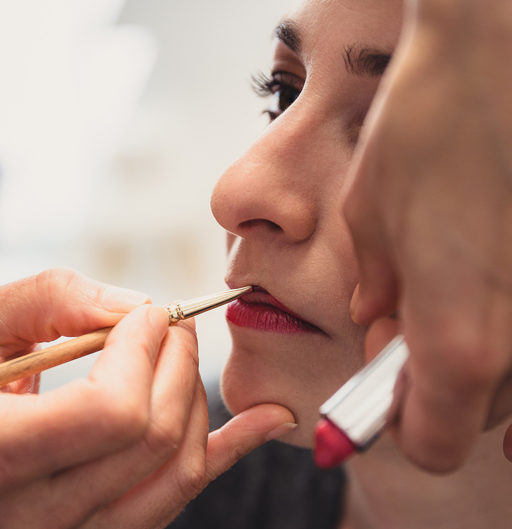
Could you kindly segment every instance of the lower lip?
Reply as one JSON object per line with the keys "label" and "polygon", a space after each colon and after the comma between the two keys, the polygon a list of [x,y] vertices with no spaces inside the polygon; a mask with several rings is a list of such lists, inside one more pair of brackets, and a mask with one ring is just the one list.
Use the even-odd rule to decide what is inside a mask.
{"label": "lower lip", "polygon": [[232,323],[238,326],[260,330],[286,334],[295,333],[307,333],[318,332],[318,329],[312,325],[272,305],[261,303],[248,303],[239,299],[227,306],[226,318]]}

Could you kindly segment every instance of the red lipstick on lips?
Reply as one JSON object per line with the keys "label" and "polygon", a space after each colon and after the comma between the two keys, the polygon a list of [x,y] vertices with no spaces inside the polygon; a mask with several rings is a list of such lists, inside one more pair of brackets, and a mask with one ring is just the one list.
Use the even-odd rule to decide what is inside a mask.
{"label": "red lipstick on lips", "polygon": [[228,305],[226,316],[230,322],[241,327],[286,334],[289,333],[320,332],[318,328],[305,320],[282,304],[265,290],[256,286],[253,291],[247,294]]}

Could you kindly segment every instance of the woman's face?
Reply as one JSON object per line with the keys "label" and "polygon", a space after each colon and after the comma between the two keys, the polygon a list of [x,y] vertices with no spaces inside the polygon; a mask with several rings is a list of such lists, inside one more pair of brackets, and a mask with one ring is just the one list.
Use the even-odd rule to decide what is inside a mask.
{"label": "woman's face", "polygon": [[299,426],[285,440],[303,446],[311,446],[319,405],[363,364],[362,341],[365,330],[352,323],[349,313],[349,303],[357,278],[357,268],[349,233],[341,212],[347,189],[347,172],[362,123],[398,37],[401,21],[401,0],[308,0],[300,11],[281,23],[276,30],[274,54],[270,77],[256,79],[259,92],[274,94],[269,107],[271,123],[264,134],[245,155],[232,165],[221,178],[212,196],[212,210],[217,220],[228,232],[229,260],[227,282],[230,288],[255,285],[257,290],[228,307],[227,315],[234,345],[222,381],[223,395],[229,409],[235,414],[257,403],[270,402],[283,404],[293,412]]}

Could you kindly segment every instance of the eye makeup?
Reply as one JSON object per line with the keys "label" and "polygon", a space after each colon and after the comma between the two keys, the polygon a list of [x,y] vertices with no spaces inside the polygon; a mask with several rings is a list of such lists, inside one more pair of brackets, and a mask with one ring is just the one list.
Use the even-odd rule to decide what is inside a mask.
{"label": "eye makeup", "polygon": [[289,108],[299,96],[302,90],[304,82],[300,78],[295,75],[285,71],[273,72],[270,77],[261,72],[256,75],[252,76],[252,87],[254,92],[260,97],[274,96],[275,103],[274,107],[265,111],[269,116],[272,121]]}

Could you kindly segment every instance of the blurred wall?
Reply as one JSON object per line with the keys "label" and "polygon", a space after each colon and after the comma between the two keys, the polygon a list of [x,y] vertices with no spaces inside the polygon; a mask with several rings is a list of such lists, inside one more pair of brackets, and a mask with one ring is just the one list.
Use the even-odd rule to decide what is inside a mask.
{"label": "blurred wall", "polygon": [[[232,0],[48,0],[0,1],[0,63],[2,70],[0,97],[0,277],[1,283],[54,266],[70,266],[98,279],[147,292],[156,303],[165,304],[175,299],[201,295],[224,288],[224,236],[209,211],[209,196],[218,176],[259,134],[267,122],[260,114],[264,105],[250,90],[250,74],[270,68],[271,30],[296,0],[261,0],[250,2]],[[229,339],[221,309],[198,318],[202,372],[207,378],[218,375],[229,351]],[[88,358],[48,371],[43,378],[43,390],[84,374],[95,358]]]}

